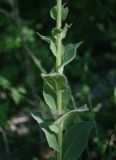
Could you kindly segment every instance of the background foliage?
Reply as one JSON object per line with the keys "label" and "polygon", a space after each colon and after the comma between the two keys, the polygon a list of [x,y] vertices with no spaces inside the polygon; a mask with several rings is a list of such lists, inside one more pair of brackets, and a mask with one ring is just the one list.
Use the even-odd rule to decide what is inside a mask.
{"label": "background foliage", "polygon": [[[50,8],[56,3],[52,0],[50,1],[30,0],[22,0],[18,1],[14,0],[1,0],[0,3],[0,77],[0,160],[22,160],[26,159],[31,160],[38,160],[41,156],[44,160],[48,155],[52,154],[52,151],[48,149],[44,137],[30,116],[30,111],[35,111],[43,107],[42,87],[43,83],[40,74],[42,70],[50,71],[50,70],[54,63],[54,59],[50,54],[49,48],[40,40],[36,33],[37,32],[46,35],[51,32],[51,28],[56,24],[50,19],[49,12]],[[88,103],[88,106],[91,108],[92,112],[88,114],[84,114],[80,117],[84,120],[91,119],[94,121],[96,128],[93,133],[89,142],[88,148],[82,159],[105,160],[115,160],[116,156],[116,117],[115,119],[116,111],[116,0],[72,0],[67,2],[70,10],[70,14],[68,17],[68,23],[73,23],[70,32],[69,30],[67,41],[71,41],[75,42],[80,41],[84,41],[84,44],[80,48],[76,60],[71,63],[66,69],[65,72],[69,79],[78,106]],[[35,55],[38,59],[38,61],[34,61],[32,55]],[[37,67],[34,62],[39,65]]]}

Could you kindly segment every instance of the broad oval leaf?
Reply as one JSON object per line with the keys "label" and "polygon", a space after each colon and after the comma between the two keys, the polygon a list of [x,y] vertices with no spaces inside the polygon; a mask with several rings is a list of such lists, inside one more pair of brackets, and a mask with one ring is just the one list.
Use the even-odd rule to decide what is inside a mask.
{"label": "broad oval leaf", "polygon": [[91,132],[93,125],[91,122],[82,122],[78,123],[72,126],[66,131],[64,135],[63,150],[63,160],[76,160],[81,156],[87,145],[90,132]]}

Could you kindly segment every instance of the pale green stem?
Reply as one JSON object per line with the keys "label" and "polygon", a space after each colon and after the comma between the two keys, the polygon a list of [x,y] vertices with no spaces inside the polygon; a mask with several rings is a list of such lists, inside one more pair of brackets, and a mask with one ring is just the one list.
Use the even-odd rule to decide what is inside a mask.
{"label": "pale green stem", "polygon": [[[57,53],[56,64],[56,68],[58,71],[58,68],[61,64],[61,57],[62,47],[62,43],[61,34],[58,34],[57,39],[57,45],[56,43],[57,47]],[[62,23],[61,19],[62,13],[61,15],[62,5],[62,0],[57,0],[57,20],[56,24],[57,28],[61,29]]]}
{"label": "pale green stem", "polygon": [[59,131],[58,136],[58,143],[60,147],[60,152],[57,153],[57,160],[62,160],[62,144],[63,134],[62,130],[62,126],[63,125],[59,126],[58,133]]}
{"label": "pale green stem", "polygon": [[[61,60],[62,48],[62,43],[61,34],[58,34],[57,39],[57,44],[56,42],[57,47],[57,51],[56,64],[56,69],[58,73],[58,68],[61,64]],[[57,20],[56,24],[57,28],[61,29],[62,25],[62,19],[61,21],[62,11],[62,0],[57,0]],[[59,126],[58,133],[57,138],[58,136],[58,144],[60,148],[60,152],[57,152],[57,160],[62,160],[62,126]],[[56,93],[57,95],[57,107],[58,115],[59,117],[62,113],[62,92],[57,89]]]}

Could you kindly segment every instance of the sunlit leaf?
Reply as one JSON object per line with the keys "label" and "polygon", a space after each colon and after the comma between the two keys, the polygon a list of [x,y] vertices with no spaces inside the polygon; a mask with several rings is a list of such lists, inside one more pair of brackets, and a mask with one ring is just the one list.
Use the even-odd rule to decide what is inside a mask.
{"label": "sunlit leaf", "polygon": [[40,124],[44,123],[44,120],[41,113],[39,112],[35,112],[31,113],[32,117],[36,120],[38,124]]}
{"label": "sunlit leaf", "polygon": [[45,134],[47,141],[49,145],[49,147],[50,147],[59,152],[60,150],[58,145],[57,140],[55,133],[51,130],[49,126],[51,125],[47,122],[49,122],[46,118],[46,120],[43,118],[41,113],[37,112],[38,113],[32,113],[32,117],[35,119],[42,129]]}

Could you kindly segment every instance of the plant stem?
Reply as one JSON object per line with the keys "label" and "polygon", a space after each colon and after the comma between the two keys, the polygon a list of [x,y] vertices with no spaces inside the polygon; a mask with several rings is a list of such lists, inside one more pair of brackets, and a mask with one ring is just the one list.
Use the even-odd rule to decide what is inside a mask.
{"label": "plant stem", "polygon": [[[57,36],[57,45],[56,43],[57,47],[57,51],[56,64],[56,70],[58,73],[58,68],[61,64],[61,60],[62,46],[62,40],[60,32]],[[61,21],[62,13],[62,0],[57,0],[57,20],[56,24],[57,28],[61,29],[62,25],[62,19]],[[60,152],[57,152],[57,160],[62,160],[62,127],[60,124],[58,131],[58,136],[57,134],[58,140],[58,144],[60,148]],[[58,115],[59,117],[62,113],[62,92],[57,89],[56,93],[57,95],[57,107]]]}
{"label": "plant stem", "polygon": [[[60,152],[57,152],[57,160],[62,160],[62,135],[63,137],[62,132],[62,125],[59,125],[57,137],[58,139],[58,143],[60,150]],[[56,93],[57,95],[57,109],[58,115],[59,117],[62,113],[62,92],[57,89]]]}
{"label": "plant stem", "polygon": [[[56,68],[58,71],[58,68],[61,64],[61,58],[62,44],[61,34],[59,33],[57,37],[57,53],[56,64]],[[62,2],[62,0],[57,0],[57,20],[56,24],[57,28],[61,29],[62,23],[61,18],[62,14],[61,16]]]}
{"label": "plant stem", "polygon": [[63,125],[59,126],[58,133],[58,143],[60,147],[60,152],[57,153],[57,160],[62,160],[62,140],[63,136],[62,131],[62,126]]}

